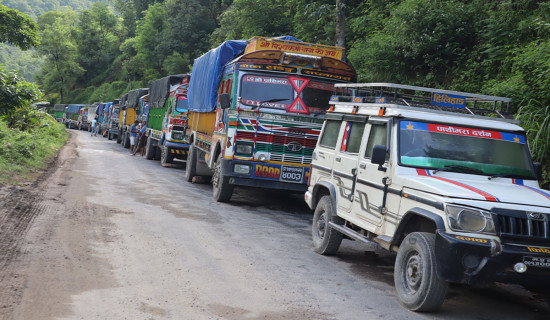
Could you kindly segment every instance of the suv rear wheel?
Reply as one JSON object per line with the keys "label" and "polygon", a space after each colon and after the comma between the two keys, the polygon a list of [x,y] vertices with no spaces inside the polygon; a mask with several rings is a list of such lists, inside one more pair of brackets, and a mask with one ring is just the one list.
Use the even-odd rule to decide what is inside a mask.
{"label": "suv rear wheel", "polygon": [[343,235],[329,226],[330,221],[340,225],[344,223],[343,219],[337,217],[334,211],[334,205],[329,195],[324,195],[320,200],[315,209],[312,227],[312,236],[315,252],[324,255],[331,255],[337,252],[342,241]]}
{"label": "suv rear wheel", "polygon": [[395,285],[398,296],[402,304],[409,309],[415,311],[433,311],[440,308],[445,298],[448,286],[448,283],[442,281],[437,277],[436,266],[436,260],[434,251],[435,235],[431,233],[419,232],[413,232],[406,237],[399,248],[395,263],[394,276]]}

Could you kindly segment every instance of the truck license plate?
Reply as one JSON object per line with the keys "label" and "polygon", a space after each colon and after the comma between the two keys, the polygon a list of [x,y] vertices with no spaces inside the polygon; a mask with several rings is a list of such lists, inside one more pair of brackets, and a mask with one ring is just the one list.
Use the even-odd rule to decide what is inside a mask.
{"label": "truck license plate", "polygon": [[542,257],[532,257],[524,256],[523,258],[523,262],[526,266],[531,267],[539,267],[550,268],[550,258]]}
{"label": "truck license plate", "polygon": [[297,183],[301,183],[303,178],[303,169],[302,167],[282,166],[281,175],[281,181]]}

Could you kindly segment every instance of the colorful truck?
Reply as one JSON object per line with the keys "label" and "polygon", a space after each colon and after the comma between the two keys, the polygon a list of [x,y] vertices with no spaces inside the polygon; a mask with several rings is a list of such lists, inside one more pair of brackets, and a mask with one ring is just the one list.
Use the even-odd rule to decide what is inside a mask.
{"label": "colorful truck", "polygon": [[121,144],[126,148],[130,148],[130,136],[129,132],[131,126],[137,118],[137,114],[138,114],[140,110],[139,98],[143,96],[148,94],[149,90],[148,88],[141,88],[139,89],[131,90],[121,98],[121,109],[119,121],[119,127]]}
{"label": "colorful truck", "polygon": [[190,145],[185,179],[191,182],[194,176],[212,176],[213,196],[216,201],[225,202],[230,200],[235,185],[294,191],[306,191],[312,156],[335,83],[356,82],[356,73],[353,67],[345,61],[344,48],[305,43],[289,36],[276,38],[255,37],[247,41],[227,41],[195,60],[192,71],[188,97],[188,125],[184,141]]}
{"label": "colorful truck", "polygon": [[67,104],[55,104],[53,108],[53,114],[54,118],[59,122],[62,122],[64,115],[66,111]]}
{"label": "colorful truck", "polygon": [[79,120],[80,110],[86,106],[83,104],[69,104],[67,107],[65,123],[66,127],[70,129],[74,129],[78,128]]}
{"label": "colorful truck", "polygon": [[105,102],[107,103],[102,103],[98,104],[98,106],[96,110],[96,114],[98,115],[98,133],[102,135],[103,135],[104,132],[106,127],[106,120],[108,115],[109,109],[112,104],[112,102]]}
{"label": "colorful truck", "polygon": [[173,75],[153,81],[150,86],[150,93],[148,98],[147,131],[146,158],[150,160],[154,158],[160,158],[161,164],[164,166],[172,162],[175,158],[183,160],[187,160],[187,153],[189,146],[184,140],[187,124],[187,89],[189,82],[190,75],[179,74],[181,75]]}
{"label": "colorful truck", "polygon": [[109,111],[107,119],[107,123],[105,128],[108,139],[111,140],[118,137],[118,127],[120,111],[120,99],[115,99],[109,109]]}
{"label": "colorful truck", "polygon": [[95,111],[97,107],[94,105],[87,105],[89,106],[82,107],[79,112],[77,124],[77,128],[80,130],[86,130],[90,131],[91,127],[91,121],[95,116]]}

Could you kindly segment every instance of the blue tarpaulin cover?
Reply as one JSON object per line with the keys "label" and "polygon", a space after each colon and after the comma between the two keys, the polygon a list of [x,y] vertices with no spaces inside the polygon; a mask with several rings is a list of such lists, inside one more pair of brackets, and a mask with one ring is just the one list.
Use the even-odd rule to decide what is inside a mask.
{"label": "blue tarpaulin cover", "polygon": [[81,108],[86,106],[83,104],[69,104],[68,107],[67,112],[71,114],[78,114],[80,109]]}
{"label": "blue tarpaulin cover", "polygon": [[[225,65],[239,55],[243,53],[248,43],[246,40],[230,40],[226,41],[216,48],[209,51],[195,60],[193,66],[188,92],[188,102],[190,111],[201,112],[209,112],[215,109],[217,102],[217,89],[221,74]],[[284,36],[274,38],[277,39],[302,42],[291,36]]]}
{"label": "blue tarpaulin cover", "polygon": [[99,103],[96,109],[96,114],[98,115],[102,115],[104,110],[105,104],[106,103]]}

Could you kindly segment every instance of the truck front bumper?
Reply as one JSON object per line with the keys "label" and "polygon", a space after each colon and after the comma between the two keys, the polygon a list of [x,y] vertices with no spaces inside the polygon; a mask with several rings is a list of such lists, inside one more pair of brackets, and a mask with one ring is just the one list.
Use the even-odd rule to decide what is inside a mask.
{"label": "truck front bumper", "polygon": [[[550,250],[546,248],[509,244],[503,244],[498,241],[474,237],[470,237],[438,231],[436,235],[435,248],[435,253],[437,261],[437,270],[439,278],[446,281],[469,284],[481,284],[495,282],[511,283],[527,285],[550,285]],[[519,263],[526,266],[525,272],[516,272],[514,266]]]}
{"label": "truck front bumper", "polygon": [[304,192],[308,189],[307,180],[309,177],[309,167],[301,167],[289,165],[281,165],[261,162],[226,159],[222,159],[221,169],[224,175],[230,178],[229,183],[235,185],[257,187],[272,189],[279,189],[293,191]]}

